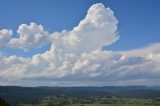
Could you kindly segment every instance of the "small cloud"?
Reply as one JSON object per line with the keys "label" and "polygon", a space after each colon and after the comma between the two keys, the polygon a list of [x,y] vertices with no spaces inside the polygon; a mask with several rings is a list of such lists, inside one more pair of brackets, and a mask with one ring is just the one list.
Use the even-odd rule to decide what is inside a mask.
{"label": "small cloud", "polygon": [[8,47],[8,42],[10,39],[12,34],[12,30],[5,29],[1,29],[3,30],[0,30],[0,50],[5,48]]}

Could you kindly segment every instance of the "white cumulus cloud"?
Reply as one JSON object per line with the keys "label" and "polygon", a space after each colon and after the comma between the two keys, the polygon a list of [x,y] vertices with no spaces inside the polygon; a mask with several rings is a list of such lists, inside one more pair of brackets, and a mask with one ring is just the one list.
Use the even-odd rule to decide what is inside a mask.
{"label": "white cumulus cloud", "polygon": [[2,84],[8,84],[25,85],[33,86],[30,84],[39,85],[43,85],[44,83],[47,85],[79,85],[111,85],[131,84],[129,83],[139,81],[139,85],[142,81],[144,85],[151,84],[147,82],[157,81],[156,82],[160,80],[160,60],[160,43],[154,44],[147,47],[133,50],[125,51],[114,51],[102,50],[103,46],[108,46],[117,41],[120,38],[117,34],[117,27],[118,21],[113,12],[110,8],[106,8],[103,4],[97,3],[90,7],[85,18],[81,20],[79,24],[69,31],[65,30],[61,32],[57,32],[50,34],[44,30],[43,26],[32,23],[29,25],[24,24],[20,25],[17,31],[19,38],[11,38],[12,32],[11,30],[0,30],[0,43],[2,47],[15,47],[23,49],[31,49],[36,47],[40,47],[44,44],[48,42],[52,42],[50,49],[40,54],[36,54],[31,57],[19,57],[15,55],[11,56],[0,56],[0,79]]}
{"label": "white cumulus cloud", "polygon": [[30,25],[23,24],[19,26],[18,31],[17,29],[17,34],[20,36],[17,38],[12,38],[9,42],[10,46],[17,47],[18,47],[22,49],[28,49],[42,46],[42,44],[44,44],[48,42],[48,37],[49,35],[47,31],[44,31],[44,29],[42,25],[38,25],[34,23],[30,23]]}

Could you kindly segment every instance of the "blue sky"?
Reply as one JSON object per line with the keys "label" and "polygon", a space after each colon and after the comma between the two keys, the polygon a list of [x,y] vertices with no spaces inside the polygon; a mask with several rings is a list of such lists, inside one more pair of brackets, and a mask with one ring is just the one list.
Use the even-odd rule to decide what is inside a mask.
{"label": "blue sky", "polygon": [[[4,67],[0,66],[5,77],[0,79],[7,79],[7,81],[2,81],[0,83],[5,84],[22,85],[23,81],[27,83],[26,87],[32,84],[27,80],[31,80],[35,81],[35,85],[41,85],[38,79],[46,79],[46,81],[50,80],[51,83],[47,83],[47,85],[53,84],[58,85],[62,85],[64,84],[63,80],[68,80],[69,85],[73,85],[76,83],[72,80],[78,80],[80,84],[86,73],[82,71],[88,69],[93,65],[97,73],[91,73],[87,71],[87,73],[91,78],[81,85],[95,84],[102,85],[110,84],[109,82],[114,82],[119,85],[127,85],[131,82],[135,84],[141,85],[142,83],[152,85],[151,83],[154,79],[153,85],[160,85],[158,76],[156,75],[160,69],[158,65],[154,67],[154,64],[159,64],[158,58],[160,58],[159,50],[160,34],[160,5],[160,0],[78,0],[32,0],[0,0],[0,29],[2,32],[2,38],[5,34],[10,37],[0,40],[0,54],[1,62],[4,63]],[[97,21],[101,20],[105,22],[110,22],[112,25],[105,26],[107,38],[106,39],[106,43],[104,43],[103,38],[99,38],[96,34],[104,34],[105,31],[99,32],[99,27],[96,27],[95,38],[97,37],[97,42],[93,36],[93,41],[89,41],[88,37],[76,38],[78,35],[93,34],[85,27],[94,27],[87,24],[93,19]],[[97,64],[89,59],[84,60],[84,54],[89,57],[93,55],[95,50],[99,50],[101,48],[107,52],[100,51],[99,55],[106,57],[106,61],[97,57]],[[96,20],[96,16],[88,13],[87,12],[92,7],[94,11],[94,7],[108,12],[102,14],[104,17],[100,15],[100,19]],[[70,68],[66,65],[67,69],[63,69],[67,63],[59,62],[60,60],[66,61],[66,55],[72,55],[75,54],[76,60],[68,59],[69,63],[74,60],[75,64]],[[7,66],[18,69],[9,76],[13,76],[14,81],[10,81],[4,73],[9,71],[8,70]],[[77,70],[77,64],[81,67],[82,64],[88,64],[86,69],[81,68],[82,72],[77,71],[76,75],[72,75],[75,74],[67,71],[70,70]],[[116,70],[120,71],[121,70],[128,70],[121,73],[120,72],[117,80],[114,79]],[[75,48],[70,48],[75,42],[79,42],[79,38],[85,44],[76,44]],[[34,36],[38,33],[40,37],[37,41],[33,41],[32,35]],[[53,78],[46,73],[51,73],[55,76],[61,74],[59,78]],[[29,34],[29,38],[25,37],[26,41],[21,41],[20,36],[25,36]],[[54,57],[54,55],[62,57],[54,60],[45,59]],[[142,69],[147,65],[153,69],[153,73],[148,69]],[[105,64],[109,64],[108,66],[116,68],[115,71],[103,65]],[[40,69],[47,70],[38,75],[36,75]],[[78,33],[74,30],[75,26],[79,26],[77,29],[81,30]],[[53,70],[58,70],[62,68],[62,71],[52,73]],[[62,38],[55,38],[52,36],[58,36],[57,31]],[[127,69],[128,65],[132,65],[135,68]],[[92,61],[89,63],[78,63],[82,61]],[[78,24],[84,19],[85,25]],[[49,55],[53,50],[57,51],[55,54]],[[98,70],[102,74],[106,73],[107,76],[99,75]],[[112,61],[112,59],[114,64],[108,63],[108,59]],[[110,12],[114,12],[113,16],[109,17]],[[112,10],[105,10],[104,7],[108,7]],[[103,3],[99,5],[91,7],[93,5],[99,3]],[[91,19],[85,18],[87,13]],[[23,64],[28,64],[29,62],[33,63],[26,66]],[[52,70],[46,69],[46,67],[53,68]],[[71,44],[68,46],[64,45],[67,43]],[[110,70],[113,72],[103,71],[105,70]],[[14,62],[7,62],[11,59]],[[52,67],[46,65],[50,64],[53,65]],[[7,31],[2,31],[2,29],[7,29]],[[118,62],[115,66],[114,61]],[[134,77],[138,79],[129,79]],[[103,79],[102,83],[98,81]],[[106,19],[105,20],[105,16],[110,18]],[[152,60],[151,64],[148,59]],[[18,79],[14,78],[19,75]],[[84,30],[88,30],[88,32],[84,32]],[[67,42],[63,42],[64,38]],[[62,83],[58,81],[62,79]],[[96,23],[97,24],[101,23],[101,21]],[[88,41],[92,44],[87,44]],[[113,30],[111,33],[109,29]],[[61,31],[66,30],[65,33]],[[41,64],[42,68],[39,68]],[[20,73],[19,70],[23,70]],[[78,79],[74,78],[78,76]],[[108,83],[104,82],[108,80]],[[41,31],[41,26],[43,27]],[[77,36],[72,36],[73,34]],[[54,68],[54,66],[59,68]],[[118,21],[118,24],[115,22]],[[84,29],[80,27],[84,27]],[[42,63],[38,62],[42,61]]]}

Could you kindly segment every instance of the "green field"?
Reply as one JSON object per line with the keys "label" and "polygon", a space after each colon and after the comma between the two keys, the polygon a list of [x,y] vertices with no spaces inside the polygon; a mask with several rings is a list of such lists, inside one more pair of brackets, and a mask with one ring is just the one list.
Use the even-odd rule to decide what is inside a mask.
{"label": "green field", "polygon": [[108,98],[103,97],[103,98],[98,97],[82,98],[69,97],[63,96],[58,97],[52,96],[48,97],[46,97],[40,101],[39,102],[38,104],[33,104],[35,105],[29,104],[21,104],[17,106],[160,106],[160,100],[158,99],[150,99],[134,98],[120,98],[116,97]]}
{"label": "green field", "polygon": [[[132,104],[73,104],[71,105],[66,105],[67,106],[159,106],[157,105],[140,105],[136,104],[138,105]],[[19,106],[57,106],[55,105],[41,105],[43,104],[39,105],[34,105],[28,104],[24,104]],[[65,105],[64,105],[64,106],[65,106]]]}
{"label": "green field", "polygon": [[156,106],[154,105],[142,105],[128,104],[118,104],[120,105],[116,104],[86,104],[82,105],[78,104],[74,104],[70,106]]}

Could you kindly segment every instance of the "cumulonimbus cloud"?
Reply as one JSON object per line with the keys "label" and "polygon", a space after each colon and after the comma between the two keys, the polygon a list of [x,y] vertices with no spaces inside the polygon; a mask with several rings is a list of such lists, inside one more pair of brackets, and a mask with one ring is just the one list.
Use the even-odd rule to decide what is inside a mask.
{"label": "cumulonimbus cloud", "polygon": [[129,84],[129,82],[140,81],[147,85],[149,81],[155,80],[159,81],[160,75],[160,50],[160,45],[159,43],[151,45],[147,47],[139,49],[127,51],[114,51],[102,50],[103,46],[108,46],[115,42],[119,39],[117,32],[117,27],[118,21],[113,12],[110,8],[105,8],[104,4],[98,3],[91,6],[88,11],[86,17],[75,27],[69,31],[65,30],[61,32],[57,32],[50,34],[46,31],[44,29],[42,25],[37,25],[36,23],[32,23],[29,25],[23,24],[18,27],[17,34],[20,36],[17,38],[12,38],[12,31],[7,29],[0,30],[0,48],[10,48],[14,47],[28,50],[33,48],[40,47],[44,44],[48,42],[52,42],[50,49],[45,52],[41,54],[36,54],[31,57],[26,58],[24,57],[19,57],[15,55],[9,56],[0,56],[0,79],[3,85],[4,83],[22,85],[27,84],[32,87],[31,82],[36,85],[40,85],[45,83],[49,85],[55,84],[60,85],[64,84],[64,82],[72,85],[77,85],[77,82],[80,82],[79,85],[95,85],[99,84],[106,85],[112,82],[115,84]]}

